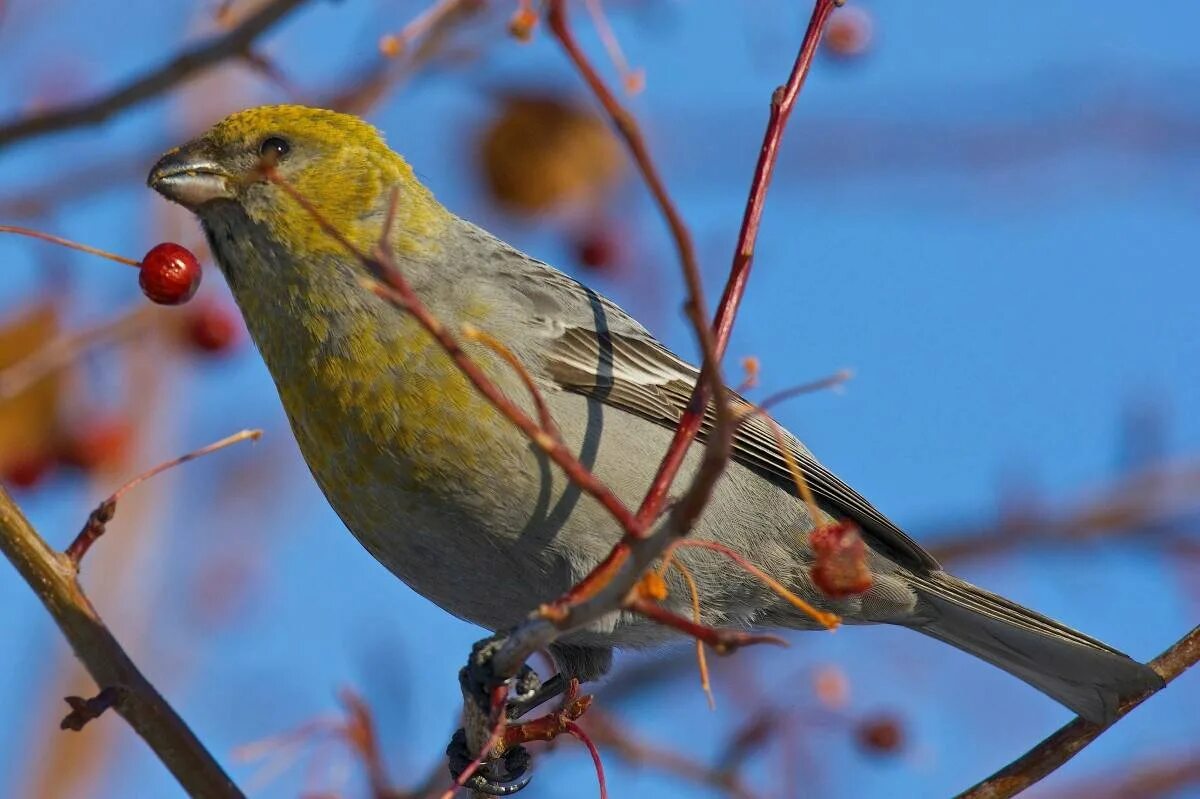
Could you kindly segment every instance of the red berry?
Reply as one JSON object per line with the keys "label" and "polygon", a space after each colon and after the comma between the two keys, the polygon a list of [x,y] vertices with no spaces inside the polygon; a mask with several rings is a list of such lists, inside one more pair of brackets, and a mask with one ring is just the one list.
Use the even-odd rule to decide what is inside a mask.
{"label": "red berry", "polygon": [[580,264],[591,269],[604,270],[616,266],[619,259],[620,252],[619,243],[612,228],[605,226],[595,226],[585,232],[576,239],[574,243],[577,258]]}
{"label": "red berry", "polygon": [[117,417],[112,417],[91,422],[74,431],[62,442],[58,453],[59,459],[63,464],[87,471],[118,463],[124,459],[133,437],[133,429],[127,420]]}
{"label": "red berry", "polygon": [[870,46],[873,34],[873,25],[871,16],[863,9],[850,6],[838,9],[830,18],[823,39],[823,44],[830,54],[844,58],[851,58],[862,55]]}
{"label": "red berry", "polygon": [[185,247],[171,242],[163,242],[148,251],[141,262],[139,284],[145,296],[157,304],[176,305],[186,302],[195,294],[201,279],[201,267],[195,255]]}
{"label": "red berry", "polygon": [[41,481],[50,470],[52,463],[50,458],[45,452],[36,452],[21,455],[11,460],[4,466],[3,475],[3,481],[14,488],[26,490],[33,488]]}
{"label": "red berry", "polygon": [[228,308],[215,303],[203,303],[187,317],[185,331],[187,343],[199,352],[217,354],[229,351],[239,338],[239,328],[234,312]]}
{"label": "red berry", "polygon": [[891,754],[900,749],[904,744],[904,733],[902,724],[898,718],[886,715],[866,719],[860,723],[856,731],[856,737],[859,745],[862,749],[871,754]]}

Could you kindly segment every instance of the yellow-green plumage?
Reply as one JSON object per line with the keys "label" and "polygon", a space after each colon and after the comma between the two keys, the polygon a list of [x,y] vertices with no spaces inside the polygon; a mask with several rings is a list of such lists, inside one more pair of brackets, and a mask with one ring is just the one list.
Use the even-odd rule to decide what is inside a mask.
{"label": "yellow-green plumage", "polygon": [[[216,148],[227,150],[252,145],[271,135],[305,141],[309,163],[289,173],[288,180],[344,236],[361,248],[369,248],[378,240],[389,191],[396,186],[404,200],[394,218],[395,242],[402,251],[434,247],[449,220],[449,214],[417,179],[410,165],[387,146],[379,130],[356,117],[318,109],[286,105],[251,108],[229,116],[204,135]],[[341,245],[316,224],[290,195],[281,203],[279,194],[272,192],[268,203],[245,203],[251,217],[270,226],[279,239],[300,254],[343,253]]]}
{"label": "yellow-green plumage", "polygon": [[[373,511],[361,498],[362,485],[384,474],[398,487],[424,488],[484,456],[489,448],[484,426],[495,413],[414,319],[367,295],[346,278],[345,265],[355,259],[295,199],[247,170],[241,210],[290,260],[284,270],[262,266],[263,248],[235,241],[237,268],[231,279],[237,299],[264,359],[269,363],[301,447],[323,488],[348,506],[358,502],[365,514]],[[442,246],[441,236],[454,219],[415,178],[411,167],[387,146],[375,128],[353,117],[294,106],[251,108],[222,120],[202,138],[211,149],[224,153],[250,149],[265,137],[276,136],[303,143],[303,155],[287,166],[286,179],[324,218],[364,253],[378,243],[393,186],[399,193],[391,238],[398,257],[435,257]],[[486,324],[486,304],[474,301],[460,320]],[[347,430],[346,418],[354,418],[357,428]],[[400,465],[397,453],[409,453]]]}

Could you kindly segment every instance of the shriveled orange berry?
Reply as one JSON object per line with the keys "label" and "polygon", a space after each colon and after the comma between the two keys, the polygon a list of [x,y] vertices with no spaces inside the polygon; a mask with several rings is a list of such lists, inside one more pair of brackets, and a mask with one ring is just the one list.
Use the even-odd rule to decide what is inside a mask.
{"label": "shriveled orange berry", "polygon": [[378,47],[382,55],[388,58],[393,59],[399,56],[404,48],[404,44],[400,37],[393,34],[384,34],[380,39],[378,43]]}
{"label": "shriveled orange berry", "polygon": [[532,38],[533,31],[536,26],[538,19],[538,15],[530,8],[526,7],[518,10],[510,19],[508,28],[511,35],[519,41],[526,42]]}
{"label": "shriveled orange berry", "polygon": [[143,258],[140,264],[139,284],[145,296],[155,303],[165,305],[177,305],[188,301],[195,293],[200,283],[202,271],[198,260],[192,252],[179,244],[163,242],[150,249]]}

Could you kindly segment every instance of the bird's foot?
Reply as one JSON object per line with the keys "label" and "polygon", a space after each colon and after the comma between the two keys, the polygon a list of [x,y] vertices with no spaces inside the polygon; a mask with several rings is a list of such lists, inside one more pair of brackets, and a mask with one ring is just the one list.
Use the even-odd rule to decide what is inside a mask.
{"label": "bird's foot", "polygon": [[[465,715],[468,724],[475,724],[477,740],[485,728],[489,730],[496,724],[496,711],[503,712],[505,720],[515,719],[557,693],[543,691],[547,686],[554,690],[554,679],[544,685],[538,675],[526,664],[515,677],[505,679],[496,674],[492,661],[495,654],[505,642],[504,635],[498,634],[475,643],[467,664],[459,672],[460,688],[470,708]],[[526,749],[518,744],[504,749],[498,756],[486,758],[464,784],[468,788],[488,795],[505,796],[514,794],[527,786],[531,778],[531,758]],[[454,735],[447,749],[451,774],[456,781],[475,759],[470,743],[474,743],[476,751],[481,748],[479,740],[469,743],[466,728],[460,728]],[[506,706],[501,709],[493,706],[497,688],[506,684],[508,688]]]}

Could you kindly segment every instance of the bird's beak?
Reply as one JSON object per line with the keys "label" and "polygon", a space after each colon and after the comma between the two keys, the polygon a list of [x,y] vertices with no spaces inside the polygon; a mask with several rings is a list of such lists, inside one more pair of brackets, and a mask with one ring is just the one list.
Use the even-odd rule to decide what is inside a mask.
{"label": "bird's beak", "polygon": [[213,159],[202,142],[193,142],[169,152],[158,161],[149,173],[147,184],[168,199],[193,210],[208,202],[219,199],[230,199],[234,197],[232,177],[228,171]]}

